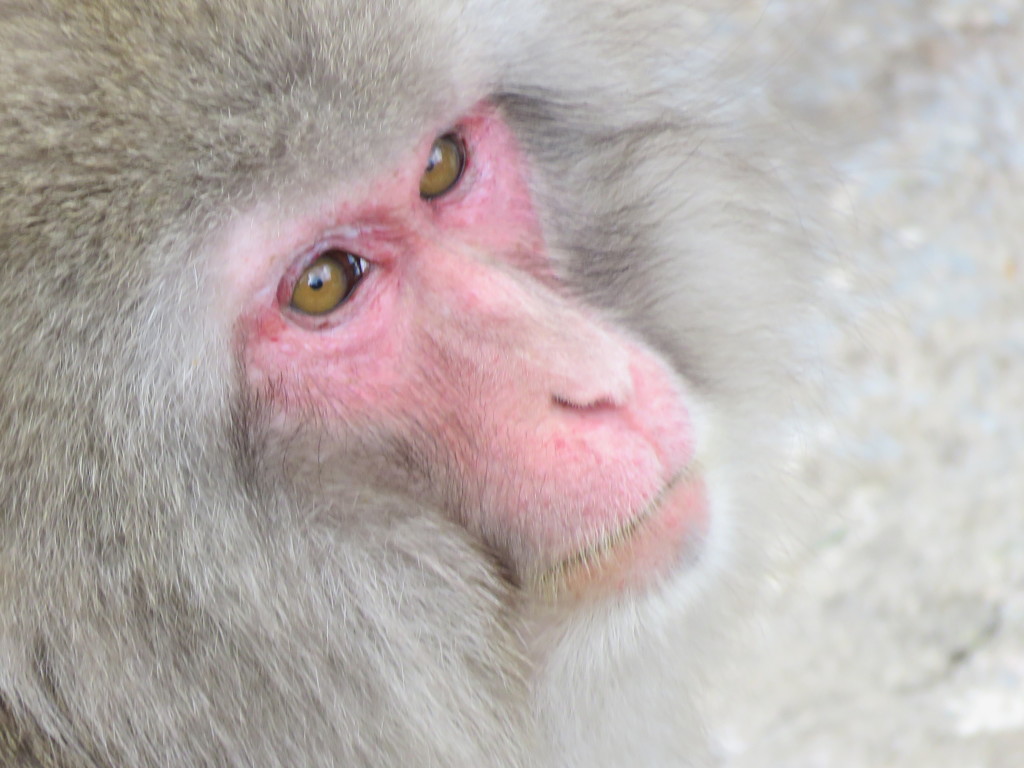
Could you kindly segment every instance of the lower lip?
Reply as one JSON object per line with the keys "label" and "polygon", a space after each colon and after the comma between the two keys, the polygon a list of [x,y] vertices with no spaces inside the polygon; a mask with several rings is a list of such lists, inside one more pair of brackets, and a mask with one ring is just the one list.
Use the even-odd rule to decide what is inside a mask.
{"label": "lower lip", "polygon": [[625,538],[590,557],[578,557],[556,569],[543,580],[548,592],[560,597],[570,595],[580,598],[651,589],[663,581],[688,561],[696,557],[699,544],[706,534],[708,526],[708,509],[705,485],[701,477],[695,473],[684,475],[673,483],[664,494],[660,504],[645,516]]}

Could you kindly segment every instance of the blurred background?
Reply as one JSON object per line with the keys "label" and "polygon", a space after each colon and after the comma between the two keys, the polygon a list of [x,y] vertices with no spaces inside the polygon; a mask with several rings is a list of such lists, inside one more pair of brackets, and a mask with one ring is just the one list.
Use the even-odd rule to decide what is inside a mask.
{"label": "blurred background", "polygon": [[764,589],[763,609],[753,619],[753,641],[716,690],[714,741],[728,768],[1023,768],[1024,758],[1024,0],[724,0],[702,15],[709,55],[748,73],[750,99],[788,131],[819,139],[820,188],[830,249],[824,315],[815,333],[828,383],[828,416],[817,419],[794,464],[801,493],[818,511]]}

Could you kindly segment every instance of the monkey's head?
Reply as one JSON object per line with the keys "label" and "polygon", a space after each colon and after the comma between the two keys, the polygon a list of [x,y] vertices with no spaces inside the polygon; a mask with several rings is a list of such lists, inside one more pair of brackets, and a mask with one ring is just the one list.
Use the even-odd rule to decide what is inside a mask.
{"label": "monkey's head", "polygon": [[[450,609],[487,624],[470,657],[510,679],[535,673],[511,659],[535,644],[522,619],[539,609],[565,623],[638,605],[668,607],[690,591],[724,547],[731,507],[752,500],[728,486],[762,472],[771,399],[782,377],[776,322],[793,297],[772,190],[697,99],[682,103],[669,84],[650,85],[659,60],[638,41],[656,39],[672,9],[618,19],[615,6],[525,5],[512,20],[500,2],[113,2],[5,4],[0,10],[0,500],[0,543],[19,588],[4,604],[25,623],[2,629],[11,655],[29,654],[35,636],[65,669],[106,642],[149,659],[172,659],[159,638],[175,635],[178,663],[192,669],[196,627],[215,624],[226,638],[256,633],[265,647],[345,657],[355,642],[330,631],[360,614],[387,645],[383,606],[406,606],[429,635]],[[292,630],[329,645],[314,652],[287,634]]]}

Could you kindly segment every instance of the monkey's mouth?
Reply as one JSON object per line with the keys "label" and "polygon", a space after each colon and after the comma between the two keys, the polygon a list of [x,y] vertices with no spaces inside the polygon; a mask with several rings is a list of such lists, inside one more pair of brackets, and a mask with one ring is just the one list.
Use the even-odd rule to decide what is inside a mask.
{"label": "monkey's mouth", "polygon": [[704,482],[698,466],[691,462],[667,482],[639,513],[613,531],[605,533],[542,573],[537,581],[542,594],[549,597],[563,596],[567,593],[580,597],[608,591],[620,591],[631,588],[647,588],[673,571],[706,531],[706,503]]}

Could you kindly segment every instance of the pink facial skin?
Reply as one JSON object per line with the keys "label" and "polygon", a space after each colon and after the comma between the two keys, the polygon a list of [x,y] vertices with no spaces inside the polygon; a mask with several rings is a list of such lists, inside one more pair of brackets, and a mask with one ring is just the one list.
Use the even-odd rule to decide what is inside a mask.
{"label": "pink facial skin", "polygon": [[[418,182],[435,135],[425,136],[394,172],[366,184],[361,200],[341,195],[308,216],[279,221],[265,210],[243,219],[230,233],[222,262],[231,286],[227,304],[238,308],[237,330],[249,384],[272,399],[284,424],[311,412],[337,416],[337,431],[371,429],[431,441],[423,452],[439,457],[461,492],[455,516],[500,553],[526,578],[568,574],[574,592],[586,592],[588,583],[619,589],[645,584],[668,573],[707,523],[704,488],[692,473],[695,433],[677,376],[652,350],[609,326],[559,288],[531,200],[527,166],[508,126],[496,110],[484,103],[454,125],[467,147],[467,165],[457,185],[440,198],[422,200]],[[334,311],[322,317],[305,316],[288,306],[295,281],[312,259],[332,247],[366,258],[370,266],[351,296]],[[437,498],[436,503],[452,509],[452,499]]]}

